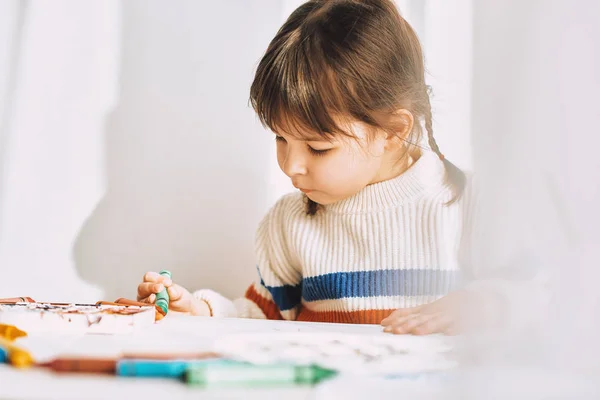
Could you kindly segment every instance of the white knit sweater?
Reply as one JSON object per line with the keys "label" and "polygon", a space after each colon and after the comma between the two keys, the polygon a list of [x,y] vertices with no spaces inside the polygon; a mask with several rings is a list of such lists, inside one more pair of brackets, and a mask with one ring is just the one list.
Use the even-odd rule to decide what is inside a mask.
{"label": "white knit sweater", "polygon": [[198,290],[195,296],[208,302],[214,316],[232,316],[256,318],[281,318],[296,320],[359,323],[378,323],[394,309],[419,305],[430,302],[448,293],[459,281],[459,252],[464,240],[463,229],[471,197],[468,190],[453,203],[447,204],[454,197],[451,187],[446,181],[446,172],[443,164],[433,153],[425,152],[407,171],[394,179],[370,185],[351,197],[331,205],[325,206],[314,216],[306,215],[304,199],[302,193],[294,193],[281,198],[261,222],[256,239],[256,249],[258,277],[243,297],[233,302],[210,290]]}

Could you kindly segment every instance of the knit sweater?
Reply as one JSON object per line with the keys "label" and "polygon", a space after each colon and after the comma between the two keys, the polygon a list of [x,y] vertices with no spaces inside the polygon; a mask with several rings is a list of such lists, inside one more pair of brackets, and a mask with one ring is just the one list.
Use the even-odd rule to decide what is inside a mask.
{"label": "knit sweater", "polygon": [[447,183],[444,165],[433,153],[425,152],[407,171],[393,179],[369,185],[355,195],[334,204],[323,206],[314,217],[306,214],[304,194],[300,193],[287,194],[277,202],[261,222],[256,235],[257,279],[247,290],[243,298],[232,301],[211,290],[199,290],[193,294],[208,303],[213,316],[260,318],[343,323],[379,323],[395,309],[420,305],[431,302],[447,294],[459,282],[459,255],[463,237],[463,227],[470,196],[464,194],[449,204],[454,197],[451,186]]}

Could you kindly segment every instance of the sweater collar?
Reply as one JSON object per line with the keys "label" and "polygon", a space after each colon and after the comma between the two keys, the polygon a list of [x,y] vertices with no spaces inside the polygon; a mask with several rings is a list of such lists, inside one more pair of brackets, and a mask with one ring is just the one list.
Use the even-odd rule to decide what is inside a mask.
{"label": "sweater collar", "polygon": [[341,201],[325,206],[325,210],[337,213],[356,213],[372,211],[394,207],[406,202],[420,195],[429,188],[442,185],[445,177],[445,169],[442,161],[432,152],[424,151],[417,161],[403,173],[394,178],[369,185],[357,193]]}

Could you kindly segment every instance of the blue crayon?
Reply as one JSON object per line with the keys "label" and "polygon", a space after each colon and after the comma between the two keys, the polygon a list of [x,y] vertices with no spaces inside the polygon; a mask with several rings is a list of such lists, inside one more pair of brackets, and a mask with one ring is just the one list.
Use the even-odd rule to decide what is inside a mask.
{"label": "blue crayon", "polygon": [[0,363],[4,363],[7,362],[8,358],[8,351],[2,347],[0,347]]}
{"label": "blue crayon", "polygon": [[116,369],[117,376],[133,377],[176,378],[178,379],[183,378],[186,370],[191,366],[215,363],[226,362],[225,360],[219,359],[193,360],[154,360],[132,359],[125,359],[117,362]]}

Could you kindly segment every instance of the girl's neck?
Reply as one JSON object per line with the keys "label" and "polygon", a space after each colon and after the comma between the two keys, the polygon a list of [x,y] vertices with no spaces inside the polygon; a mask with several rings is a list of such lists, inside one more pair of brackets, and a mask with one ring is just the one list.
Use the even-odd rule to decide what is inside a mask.
{"label": "girl's neck", "polygon": [[371,184],[377,183],[393,179],[401,175],[405,172],[420,158],[421,154],[420,150],[418,149],[412,151],[404,151],[402,155],[397,158],[393,161],[385,161],[382,163],[382,167],[380,171],[370,183]]}

